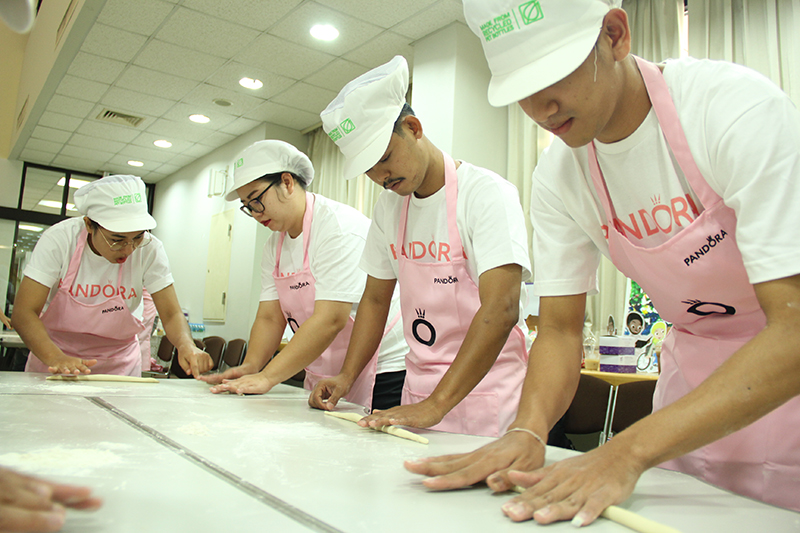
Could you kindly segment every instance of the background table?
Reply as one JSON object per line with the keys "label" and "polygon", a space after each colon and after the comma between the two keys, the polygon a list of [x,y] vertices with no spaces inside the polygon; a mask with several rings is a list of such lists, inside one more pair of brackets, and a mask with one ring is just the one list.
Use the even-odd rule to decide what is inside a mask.
{"label": "background table", "polygon": [[[163,380],[156,384],[45,381],[45,374],[0,373],[0,464],[64,482],[91,486],[106,503],[97,513],[69,512],[65,532],[167,532],[231,530],[240,531],[406,532],[411,531],[520,532],[536,526],[530,523],[516,524],[504,517],[499,507],[513,495],[494,495],[483,485],[464,490],[436,493],[425,490],[419,478],[401,467],[404,459],[472,450],[493,439],[416,430],[430,439],[429,446],[360,428],[353,423],[329,417],[307,407],[305,390],[280,385],[265,396],[210,395],[206,384],[192,380]],[[800,531],[800,515],[736,496],[681,474],[655,469],[643,475],[633,496],[621,506],[688,533],[714,531]],[[630,531],[601,519],[590,530],[598,533]],[[548,447],[548,463],[575,453]],[[553,532],[575,531],[568,522],[547,526]],[[357,407],[346,403],[343,410],[358,411]]]}

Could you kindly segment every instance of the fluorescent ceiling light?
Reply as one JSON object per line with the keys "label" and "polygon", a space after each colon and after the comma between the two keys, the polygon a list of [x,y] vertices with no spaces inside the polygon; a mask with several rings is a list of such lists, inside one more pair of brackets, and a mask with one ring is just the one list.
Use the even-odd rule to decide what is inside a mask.
{"label": "fluorescent ceiling light", "polygon": [[[42,200],[39,203],[39,205],[60,210],[62,204],[60,201]],[[75,211],[75,207],[74,204],[67,203],[67,210],[71,211]]]}
{"label": "fluorescent ceiling light", "polygon": [[202,124],[210,122],[210,120],[207,116],[200,114],[194,114],[189,116],[190,120],[196,123],[200,123]]}
{"label": "fluorescent ceiling light", "polygon": [[340,35],[337,29],[331,25],[325,24],[314,25],[310,30],[310,33],[314,38],[325,41],[330,41],[335,39]]}
{"label": "fluorescent ceiling light", "polygon": [[23,230],[35,232],[39,232],[43,231],[44,228],[37,226],[21,224],[18,226],[20,230]]}
{"label": "fluorescent ceiling light", "polygon": [[143,167],[144,165],[144,163],[140,161],[133,160],[129,160],[127,163],[128,165],[136,167]]}
{"label": "fluorescent ceiling light", "polygon": [[[77,189],[89,184],[89,181],[71,178],[69,183],[69,187]],[[57,185],[63,187],[66,182],[66,178],[62,177],[57,183]]]}
{"label": "fluorescent ceiling light", "polygon": [[255,90],[263,87],[263,83],[260,80],[246,77],[245,77],[241,79],[240,78],[239,83],[242,87]]}
{"label": "fluorescent ceiling light", "polygon": [[172,145],[172,143],[166,140],[155,140],[153,144],[158,147],[165,148],[170,148]]}

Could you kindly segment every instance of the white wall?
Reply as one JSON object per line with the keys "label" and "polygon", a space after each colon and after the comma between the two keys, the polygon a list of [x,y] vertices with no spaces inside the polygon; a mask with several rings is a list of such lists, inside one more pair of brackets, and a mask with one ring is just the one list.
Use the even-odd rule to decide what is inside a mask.
{"label": "white wall", "polygon": [[0,158],[0,207],[17,208],[19,195],[23,165],[21,161]]}
{"label": "white wall", "polygon": [[261,251],[270,231],[260,226],[238,211],[239,202],[227,202],[221,197],[208,198],[208,180],[210,170],[228,169],[232,176],[233,163],[237,155],[253,142],[265,139],[280,139],[293,144],[302,151],[307,150],[307,138],[297,131],[265,123],[244,134],[157,183],[153,212],[159,226],[152,232],[164,243],[174,278],[176,291],[182,308],[189,311],[189,322],[202,323],[210,225],[212,216],[230,209],[236,209],[232,235],[231,263],[225,323],[207,325],[203,336],[218,335],[228,339],[241,337],[247,339],[254,318],[260,292],[260,265]]}

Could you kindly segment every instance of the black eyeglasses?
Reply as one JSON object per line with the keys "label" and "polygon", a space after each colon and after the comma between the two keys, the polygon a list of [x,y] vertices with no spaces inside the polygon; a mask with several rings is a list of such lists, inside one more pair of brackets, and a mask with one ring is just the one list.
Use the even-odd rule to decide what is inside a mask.
{"label": "black eyeglasses", "polygon": [[264,213],[265,207],[261,201],[261,199],[266,192],[274,185],[281,181],[276,181],[271,184],[266,188],[256,197],[240,207],[240,210],[245,214],[251,217],[255,215],[252,213]]}

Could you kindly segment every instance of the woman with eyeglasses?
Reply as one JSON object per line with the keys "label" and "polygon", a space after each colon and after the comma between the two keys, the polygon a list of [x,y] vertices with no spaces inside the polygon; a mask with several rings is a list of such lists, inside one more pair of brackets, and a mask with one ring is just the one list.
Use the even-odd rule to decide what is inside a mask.
{"label": "woman with eyeglasses", "polygon": [[[234,184],[225,198],[230,201],[240,199],[242,211],[273,232],[264,248],[262,262],[262,286],[259,306],[251,331],[246,357],[242,365],[220,374],[203,376],[203,380],[215,385],[211,392],[265,393],[305,368],[304,388],[311,390],[320,379],[338,375],[349,343],[356,311],[367,281],[366,273],[358,267],[371,221],[353,208],[306,191],[314,176],[314,169],[307,156],[288,143],[276,140],[266,140],[255,143],[242,152],[234,165]],[[407,350],[399,317],[399,299],[395,293],[388,318],[386,331],[373,332],[381,341],[380,347],[344,398],[367,408],[385,409],[399,404],[405,375],[405,357]],[[287,324],[294,333],[287,345],[274,359],[270,360],[279,347]]]}
{"label": "woman with eyeglasses", "polygon": [[12,324],[30,351],[25,371],[67,374],[107,374],[141,376],[142,358],[137,336],[145,331],[142,321],[142,295],[145,288],[149,291],[170,340],[177,348],[179,364],[189,374],[196,376],[212,368],[211,356],[196,347],[176,296],[166,254],[160,241],[148,233],[157,223],[148,213],[145,186],[139,177],[127,175],[111,175],[93,182],[77,190],[74,195],[76,207],[83,217],[70,218],[52,226],[42,234],[24,270],[24,276],[16,296],[12,317]]}

